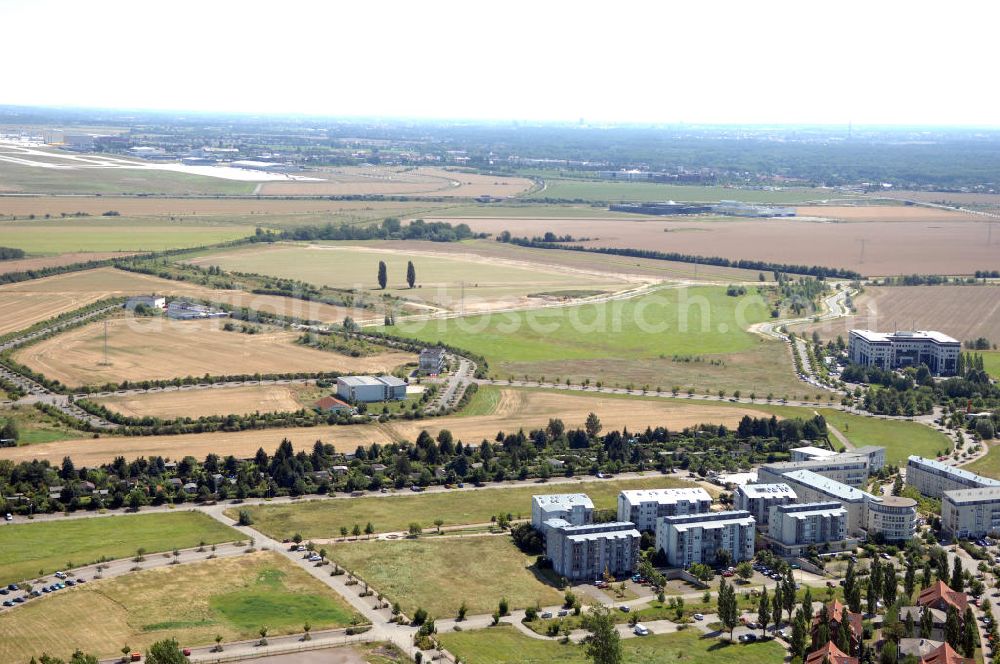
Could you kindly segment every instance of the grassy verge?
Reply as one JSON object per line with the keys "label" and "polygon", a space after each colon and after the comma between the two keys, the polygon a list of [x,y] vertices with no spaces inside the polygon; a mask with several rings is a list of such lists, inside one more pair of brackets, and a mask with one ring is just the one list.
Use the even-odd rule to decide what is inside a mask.
{"label": "grassy verge", "polygon": [[857,446],[877,445],[886,447],[887,462],[894,464],[904,463],[907,457],[914,454],[926,457],[935,457],[939,450],[947,450],[951,448],[951,443],[945,435],[923,424],[901,420],[884,420],[879,418],[855,415],[832,409],[820,409],[819,411],[831,425],[835,427]]}
{"label": "grassy verge", "polygon": [[[406,531],[410,523],[416,522],[429,529],[438,518],[447,526],[489,522],[492,515],[508,513],[516,518],[530,516],[531,496],[537,494],[586,492],[599,510],[616,508],[617,495],[622,489],[691,487],[691,483],[653,473],[648,477],[632,480],[596,480],[554,484],[541,484],[472,490],[468,489],[415,495],[369,497],[343,500],[307,501],[292,504],[248,506],[257,529],[277,539],[290,538],[297,532],[306,538],[337,538],[341,526],[352,528],[355,523],[363,528],[370,520],[378,532]],[[236,519],[236,509],[229,509],[226,514]]]}
{"label": "grassy verge", "polygon": [[356,615],[338,596],[278,554],[263,552],[233,558],[212,560],[139,572],[104,581],[96,581],[41,601],[37,601],[0,616],[0,662],[25,662],[43,652],[66,658],[76,647],[104,658],[116,655],[125,644],[140,652],[157,640],[176,637],[183,647],[210,644],[218,634],[226,641],[259,638],[258,629],[267,625],[270,635],[300,632],[307,621],[317,630],[347,625]]}
{"label": "grassy verge", "polygon": [[405,613],[411,616],[416,608],[422,607],[435,617],[450,618],[455,616],[461,604],[465,601],[470,615],[489,613],[496,609],[501,598],[506,597],[512,609],[536,604],[549,605],[560,603],[563,595],[553,587],[544,583],[533,567],[534,559],[523,554],[512,544],[509,538],[497,536],[456,539],[387,541],[336,545],[330,551],[330,557],[345,568],[358,575],[392,601],[398,601]]}
{"label": "grassy verge", "polygon": [[[630,664],[716,664],[737,659],[743,664],[768,664],[781,661],[785,655],[784,648],[772,641],[747,644],[732,644],[700,635],[692,629],[683,632],[629,639],[622,641],[624,660]],[[535,639],[524,636],[507,625],[490,629],[440,635],[440,639],[447,649],[463,661],[472,664],[583,664],[589,661],[582,646]]]}
{"label": "grassy verge", "polygon": [[210,544],[242,539],[238,532],[199,512],[168,513],[75,519],[11,525],[0,528],[0,583],[17,582],[60,569],[92,563],[102,559],[115,559],[133,556],[140,547],[151,553],[196,546],[203,542]]}

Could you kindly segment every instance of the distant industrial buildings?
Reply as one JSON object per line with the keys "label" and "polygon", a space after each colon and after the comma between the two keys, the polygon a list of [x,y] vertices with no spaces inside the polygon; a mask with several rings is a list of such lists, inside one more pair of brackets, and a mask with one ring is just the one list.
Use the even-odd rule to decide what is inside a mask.
{"label": "distant industrial buildings", "polygon": [[796,213],[795,207],[781,207],[743,203],[735,201],[722,201],[718,204],[712,204],[685,202],[666,201],[662,202],[626,203],[611,204],[608,209],[613,211],[660,216],[686,215],[711,213],[726,216],[753,217],[762,218],[785,217],[794,217]]}
{"label": "distant industrial buildings", "polygon": [[684,488],[637,490],[624,490],[618,496],[617,517],[619,521],[628,521],[634,523],[639,530],[654,531],[659,517],[702,513],[710,511],[712,500],[706,489],[699,488]]}
{"label": "distant industrial buildings", "polygon": [[755,530],[755,519],[749,512],[740,510],[678,516],[669,516],[658,519],[656,527],[656,547],[665,554],[670,565],[685,568],[694,563],[714,564],[720,551],[727,551],[734,562],[752,559],[754,555]]}
{"label": "distant industrial buildings", "polygon": [[162,296],[150,295],[140,295],[127,298],[124,308],[129,311],[134,311],[139,306],[144,306],[152,309],[163,310],[166,308],[166,298]]}
{"label": "distant industrial buildings", "polygon": [[792,207],[784,207],[750,204],[729,200],[724,200],[711,208],[714,213],[729,216],[774,218],[772,217],[792,217],[796,216],[796,208]]}
{"label": "distant industrial buildings", "polygon": [[785,505],[797,502],[797,497],[794,491],[785,483],[775,484],[751,484],[738,486],[734,492],[734,505],[737,510],[744,510],[753,515],[759,527],[764,528],[768,525],[771,509],[775,506]]}
{"label": "distant industrial buildings", "polygon": [[168,318],[179,320],[195,320],[221,318],[225,318],[229,317],[229,313],[202,304],[198,304],[182,300],[174,300],[167,305],[166,314]]}
{"label": "distant industrial buildings", "polygon": [[339,398],[345,401],[357,403],[359,402],[366,403],[399,400],[405,400],[407,382],[394,376],[383,375],[378,377],[368,376],[349,376],[337,378],[337,394]]}
{"label": "distant industrial buildings", "polygon": [[851,363],[866,366],[871,366],[886,370],[891,370],[924,364],[933,374],[950,375],[956,373],[958,358],[962,348],[960,342],[950,336],[934,331],[899,331],[891,333],[881,333],[868,330],[854,329],[849,332],[848,357]]}

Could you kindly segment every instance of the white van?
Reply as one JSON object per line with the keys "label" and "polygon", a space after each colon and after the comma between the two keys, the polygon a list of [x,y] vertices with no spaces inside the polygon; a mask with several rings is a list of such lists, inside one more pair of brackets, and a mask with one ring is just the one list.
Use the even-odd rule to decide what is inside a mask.
{"label": "white van", "polygon": [[637,623],[633,630],[634,634],[638,636],[646,636],[650,634],[650,630],[646,627],[640,623]]}

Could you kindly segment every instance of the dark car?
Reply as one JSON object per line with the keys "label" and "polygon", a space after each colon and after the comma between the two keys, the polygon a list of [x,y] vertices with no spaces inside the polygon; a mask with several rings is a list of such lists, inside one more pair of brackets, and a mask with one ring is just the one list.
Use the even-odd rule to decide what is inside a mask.
{"label": "dark car", "polygon": [[18,590],[18,586],[12,583],[7,586],[8,591],[14,591]]}
{"label": "dark car", "polygon": [[14,604],[11,600],[7,600],[3,602],[3,606],[6,607],[12,607],[15,605]]}

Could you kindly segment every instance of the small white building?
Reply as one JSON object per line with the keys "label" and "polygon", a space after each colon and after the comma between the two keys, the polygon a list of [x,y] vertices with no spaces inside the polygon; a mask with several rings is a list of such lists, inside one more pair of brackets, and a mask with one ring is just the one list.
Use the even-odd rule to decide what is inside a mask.
{"label": "small white building", "polygon": [[150,295],[140,295],[127,298],[124,308],[129,311],[134,311],[136,307],[142,305],[151,308],[162,310],[166,308],[166,298],[162,296]]}
{"label": "small white building", "polygon": [[700,487],[686,488],[655,489],[641,490],[624,490],[618,495],[617,515],[618,521],[634,523],[639,530],[654,531],[658,517],[688,514],[696,514],[710,511],[712,502],[711,497],[706,490]]}

